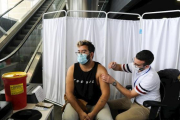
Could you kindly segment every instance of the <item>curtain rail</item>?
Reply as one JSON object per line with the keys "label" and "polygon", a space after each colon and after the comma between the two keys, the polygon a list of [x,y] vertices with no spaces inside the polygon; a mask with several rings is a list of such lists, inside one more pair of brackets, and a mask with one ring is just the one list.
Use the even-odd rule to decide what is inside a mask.
{"label": "curtain rail", "polygon": [[60,12],[58,13],[63,12],[65,12],[65,16],[67,16],[67,12],[64,10],[59,10],[61,11],[56,11],[44,13],[43,16],[43,20],[44,18],[44,16],[48,14],[56,13]]}
{"label": "curtain rail", "polygon": [[69,11],[63,10],[59,10],[61,11],[48,12],[43,14],[43,19],[45,15],[59,12],[65,12],[66,13],[66,17],[67,16],[69,12],[91,12],[100,13],[104,13],[105,15],[108,14],[104,11],[97,11],[83,10],[67,10]]}
{"label": "curtain rail", "polygon": [[109,14],[121,14],[132,15],[136,15],[140,17],[141,18],[143,18],[144,15],[151,14],[165,13],[174,12],[180,12],[180,10],[176,10],[164,11],[150,12],[147,12],[145,13],[141,16],[140,14],[134,13],[119,12],[107,12],[107,13],[104,11],[98,11],[84,10],[70,10],[66,11],[64,10],[60,10],[62,11],[56,11],[52,12],[44,13],[44,15],[53,13],[57,12],[61,12],[64,11],[66,13],[66,17],[67,16],[69,12],[91,12],[102,13],[106,14],[107,17]]}
{"label": "curtain rail", "polygon": [[136,13],[132,13],[120,12],[109,12],[108,11],[107,16],[110,14],[122,14],[131,15],[135,15],[141,17],[141,15]]}
{"label": "curtain rail", "polygon": [[176,12],[180,12],[180,10],[171,10],[167,11],[161,11],[151,12],[147,12],[142,15],[142,19],[144,16],[144,15],[153,14],[158,14],[165,13]]}
{"label": "curtain rail", "polygon": [[67,13],[68,16],[68,13],[73,12],[86,12],[99,13],[104,13],[107,17],[107,13],[104,11],[97,11],[85,10],[68,10]]}

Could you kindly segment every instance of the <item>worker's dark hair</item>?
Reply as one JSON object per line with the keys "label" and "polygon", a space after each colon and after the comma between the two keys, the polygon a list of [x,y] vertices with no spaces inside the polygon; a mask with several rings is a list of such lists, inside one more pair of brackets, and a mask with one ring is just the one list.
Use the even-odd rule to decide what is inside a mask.
{"label": "worker's dark hair", "polygon": [[136,58],[142,61],[145,61],[144,67],[146,65],[150,65],[153,61],[154,60],[154,56],[152,52],[148,50],[144,50],[140,51],[140,52],[136,54]]}

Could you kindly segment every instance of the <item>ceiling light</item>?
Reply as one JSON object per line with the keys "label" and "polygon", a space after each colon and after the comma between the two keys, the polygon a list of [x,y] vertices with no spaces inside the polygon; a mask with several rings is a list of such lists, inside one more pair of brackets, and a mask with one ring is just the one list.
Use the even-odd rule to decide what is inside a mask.
{"label": "ceiling light", "polygon": [[180,0],[176,0],[179,2],[180,2]]}

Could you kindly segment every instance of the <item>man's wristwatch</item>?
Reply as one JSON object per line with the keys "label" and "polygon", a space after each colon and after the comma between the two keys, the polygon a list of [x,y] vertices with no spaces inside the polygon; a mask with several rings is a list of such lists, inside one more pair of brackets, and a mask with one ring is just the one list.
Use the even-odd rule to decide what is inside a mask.
{"label": "man's wristwatch", "polygon": [[111,84],[114,86],[118,85],[117,84],[117,82],[115,81]]}

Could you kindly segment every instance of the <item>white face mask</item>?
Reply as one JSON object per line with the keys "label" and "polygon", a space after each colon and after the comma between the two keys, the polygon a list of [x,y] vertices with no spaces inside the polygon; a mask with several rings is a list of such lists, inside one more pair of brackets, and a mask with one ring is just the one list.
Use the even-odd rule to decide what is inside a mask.
{"label": "white face mask", "polygon": [[139,68],[134,66],[136,71],[139,71]]}
{"label": "white face mask", "polygon": [[146,68],[145,67],[144,65],[143,68],[140,68],[135,65],[134,66],[136,71],[142,71]]}

